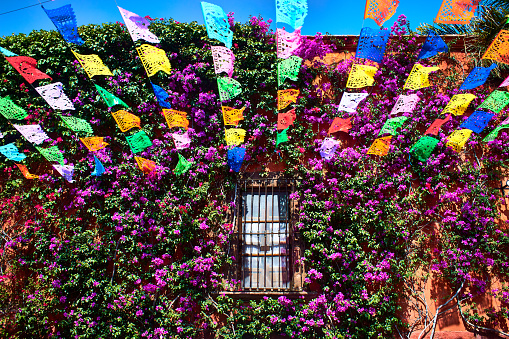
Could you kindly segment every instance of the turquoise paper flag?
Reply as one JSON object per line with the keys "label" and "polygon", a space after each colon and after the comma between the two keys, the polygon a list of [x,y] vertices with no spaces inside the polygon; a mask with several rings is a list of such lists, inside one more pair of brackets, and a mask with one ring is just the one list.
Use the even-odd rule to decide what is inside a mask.
{"label": "turquoise paper flag", "polygon": [[96,176],[100,176],[105,172],[105,168],[96,156],[94,156],[95,164],[95,169],[91,174],[91,175]]}
{"label": "turquoise paper flag", "polygon": [[2,47],[0,47],[0,52],[5,55],[3,56],[9,57],[18,56],[18,55]]}
{"label": "turquoise paper flag", "polygon": [[19,153],[19,151],[17,147],[16,147],[14,143],[9,143],[9,144],[2,146],[0,146],[0,153],[7,157],[8,159],[19,162],[26,158],[27,157],[23,154]]}
{"label": "turquoise paper flag", "polygon": [[227,16],[223,9],[219,6],[209,3],[205,2],[201,2],[202,10],[207,31],[209,38],[218,40],[224,43],[227,48],[231,50],[233,33],[230,29]]}

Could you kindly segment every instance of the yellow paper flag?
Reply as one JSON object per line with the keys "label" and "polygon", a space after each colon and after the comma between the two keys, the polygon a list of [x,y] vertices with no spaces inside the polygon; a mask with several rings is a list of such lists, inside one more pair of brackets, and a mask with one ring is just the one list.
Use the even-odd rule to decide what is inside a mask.
{"label": "yellow paper flag", "polygon": [[246,130],[238,128],[232,128],[225,130],[225,136],[226,142],[228,146],[233,145],[239,145],[244,142],[244,139],[246,134]]}
{"label": "yellow paper flag", "polygon": [[107,146],[109,144],[105,142],[104,143],[103,137],[87,137],[83,138],[79,138],[87,148],[91,151],[96,151],[101,149]]}
{"label": "yellow paper flag", "polygon": [[244,119],[243,114],[245,107],[244,107],[240,109],[235,109],[230,107],[224,106],[222,106],[222,110],[224,122],[225,125],[234,125],[234,126],[238,125],[239,121]]}
{"label": "yellow paper flag", "polygon": [[405,83],[404,88],[405,89],[418,90],[416,89],[424,88],[430,86],[429,79],[428,80],[429,73],[439,70],[439,67],[426,67],[419,64],[414,64],[414,65]]}
{"label": "yellow paper flag", "polygon": [[189,121],[187,119],[187,113],[171,109],[163,109],[163,113],[170,129],[174,127],[182,127],[186,129],[187,130],[189,125]]}
{"label": "yellow paper flag", "polygon": [[296,103],[297,101],[298,96],[301,92],[298,90],[292,89],[288,89],[286,90],[279,90],[278,93],[278,110],[280,110],[286,108],[291,102]]}
{"label": "yellow paper flag", "polygon": [[128,112],[124,110],[119,110],[111,113],[113,116],[119,127],[122,132],[125,132],[134,127],[136,127],[140,128],[141,125],[139,117]]}
{"label": "yellow paper flag", "polygon": [[372,86],[374,83],[374,76],[378,70],[375,66],[362,65],[354,64],[352,67],[348,78],[346,88],[360,88],[368,86]]}
{"label": "yellow paper flag", "polygon": [[475,99],[476,97],[475,95],[467,93],[468,94],[458,94],[453,96],[447,105],[442,112],[442,114],[444,114],[463,115],[463,114],[468,107],[471,101]]}
{"label": "yellow paper flag", "polygon": [[93,54],[89,55],[82,55],[77,53],[72,50],[72,51],[76,58],[84,69],[90,79],[95,75],[107,75],[114,76],[108,68],[97,55]]}
{"label": "yellow paper flag", "polygon": [[468,129],[463,129],[461,130],[456,130],[448,137],[448,141],[446,145],[447,146],[452,148],[455,152],[459,153],[465,145],[472,133],[472,131]]}
{"label": "yellow paper flag", "polygon": [[156,74],[159,70],[164,72],[170,74],[171,70],[171,66],[168,58],[164,50],[155,47],[147,44],[144,44],[137,48],[136,48],[141,59],[148,76],[150,77]]}

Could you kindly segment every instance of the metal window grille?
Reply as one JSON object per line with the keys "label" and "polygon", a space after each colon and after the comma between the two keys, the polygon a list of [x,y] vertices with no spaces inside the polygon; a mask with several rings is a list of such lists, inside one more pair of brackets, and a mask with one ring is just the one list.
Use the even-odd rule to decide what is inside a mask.
{"label": "metal window grille", "polygon": [[302,283],[302,270],[301,265],[295,265],[295,261],[300,253],[300,248],[296,243],[298,235],[293,232],[293,224],[291,216],[294,208],[289,195],[295,190],[294,179],[247,179],[239,182],[236,194],[237,207],[236,214],[236,235],[237,241],[236,252],[238,259],[236,274],[243,291],[284,291],[301,289]]}

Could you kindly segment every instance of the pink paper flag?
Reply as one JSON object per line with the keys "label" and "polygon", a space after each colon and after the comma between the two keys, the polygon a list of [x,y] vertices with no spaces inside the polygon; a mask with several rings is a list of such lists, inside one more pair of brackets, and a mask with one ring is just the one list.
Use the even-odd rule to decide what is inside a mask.
{"label": "pink paper flag", "polygon": [[277,57],[280,58],[286,59],[293,55],[293,53],[297,50],[300,45],[301,41],[301,29],[299,28],[292,33],[290,33],[283,29],[277,29]]}
{"label": "pink paper flag", "polygon": [[400,112],[408,113],[412,112],[415,108],[420,99],[417,95],[418,94],[412,94],[410,95],[399,95],[397,102],[395,104],[392,109],[391,114],[392,115],[394,115]]}
{"label": "pink paper flag", "polygon": [[357,107],[361,101],[365,99],[369,94],[367,93],[350,93],[344,92],[344,93],[341,99],[338,109],[338,111],[344,111],[352,113],[356,111]]}
{"label": "pink paper flag", "polygon": [[150,23],[144,18],[136,14],[126,10],[120,7],[118,7],[121,14],[128,30],[131,36],[133,41],[136,41],[142,39],[148,42],[154,43],[158,43],[160,42],[159,38],[149,31],[148,27]]}
{"label": "pink paper flag", "polygon": [[509,75],[500,85],[499,87],[504,87],[509,86]]}
{"label": "pink paper flag", "polygon": [[325,138],[322,143],[320,151],[320,155],[324,158],[328,160],[331,159],[335,152],[340,142],[332,138]]}
{"label": "pink paper flag", "polygon": [[53,109],[62,110],[73,110],[75,109],[72,102],[66,95],[63,91],[63,85],[60,81],[56,83],[50,84],[44,86],[40,86],[35,88],[36,90],[46,101]]}
{"label": "pink paper flag", "polygon": [[176,149],[185,149],[189,147],[190,147],[190,145],[191,141],[187,131],[186,132],[182,134],[176,133],[172,133],[172,137],[173,137]]}
{"label": "pink paper flag", "polygon": [[42,129],[40,125],[19,125],[13,124],[14,128],[15,128],[30,142],[38,145],[42,143],[44,140],[49,139],[49,137]]}
{"label": "pink paper flag", "polygon": [[235,57],[232,51],[226,47],[222,46],[212,46],[211,49],[214,63],[215,73],[219,74],[223,72],[227,73],[230,78],[233,73],[234,67],[234,63]]}

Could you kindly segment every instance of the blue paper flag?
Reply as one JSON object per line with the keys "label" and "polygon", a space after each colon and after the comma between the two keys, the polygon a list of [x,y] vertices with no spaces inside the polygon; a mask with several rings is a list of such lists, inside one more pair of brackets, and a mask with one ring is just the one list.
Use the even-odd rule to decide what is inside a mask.
{"label": "blue paper flag", "polygon": [[460,128],[466,129],[470,129],[472,131],[476,133],[481,133],[483,129],[487,126],[488,122],[492,119],[493,115],[493,114],[482,111],[476,111],[470,115],[469,118],[460,125]]}
{"label": "blue paper flag", "polygon": [[224,43],[227,48],[231,50],[233,33],[230,29],[227,16],[221,7],[210,3],[205,2],[201,2],[202,10],[207,31],[209,38],[218,40]]}
{"label": "blue paper flag", "polygon": [[371,60],[375,62],[380,63],[382,60],[390,34],[388,30],[380,30],[372,29],[368,27],[362,28],[358,43],[355,58],[362,58]]}
{"label": "blue paper flag", "polygon": [[2,47],[0,47],[0,52],[6,56],[7,57],[9,57],[18,56],[18,55]]}
{"label": "blue paper flag", "polygon": [[276,0],[276,21],[286,23],[290,25],[295,29],[301,27],[304,23],[304,19],[307,15],[307,0]]}
{"label": "blue paper flag", "polygon": [[476,67],[472,70],[463,83],[459,89],[462,90],[469,90],[477,87],[483,85],[486,81],[491,71],[498,66],[494,63],[489,67]]}
{"label": "blue paper flag", "polygon": [[101,176],[105,171],[104,167],[97,157],[95,156],[94,155],[95,165],[95,169],[91,174],[91,175],[96,176]]}
{"label": "blue paper flag", "polygon": [[59,32],[67,42],[73,43],[81,46],[84,42],[78,34],[77,26],[76,17],[72,8],[70,4],[58,8],[54,9],[48,9],[43,8],[48,16],[54,24]]}
{"label": "blue paper flag", "polygon": [[166,101],[169,96],[167,92],[162,88],[159,86],[152,83],[151,83],[154,92],[158,100],[160,106],[169,109],[171,109],[171,104],[167,101]]}
{"label": "blue paper flag", "polygon": [[0,153],[7,157],[9,159],[15,161],[21,161],[27,157],[23,154],[19,153],[19,152],[18,148],[13,144],[15,143],[9,143],[9,144],[2,146],[0,146]]}
{"label": "blue paper flag", "polygon": [[418,59],[423,59],[431,57],[441,52],[448,52],[448,46],[441,37],[434,32],[435,31],[430,30],[428,34],[427,38],[424,43],[419,54]]}
{"label": "blue paper flag", "polygon": [[245,155],[245,148],[237,147],[234,148],[228,151],[228,164],[231,169],[236,172],[239,172],[241,168]]}

